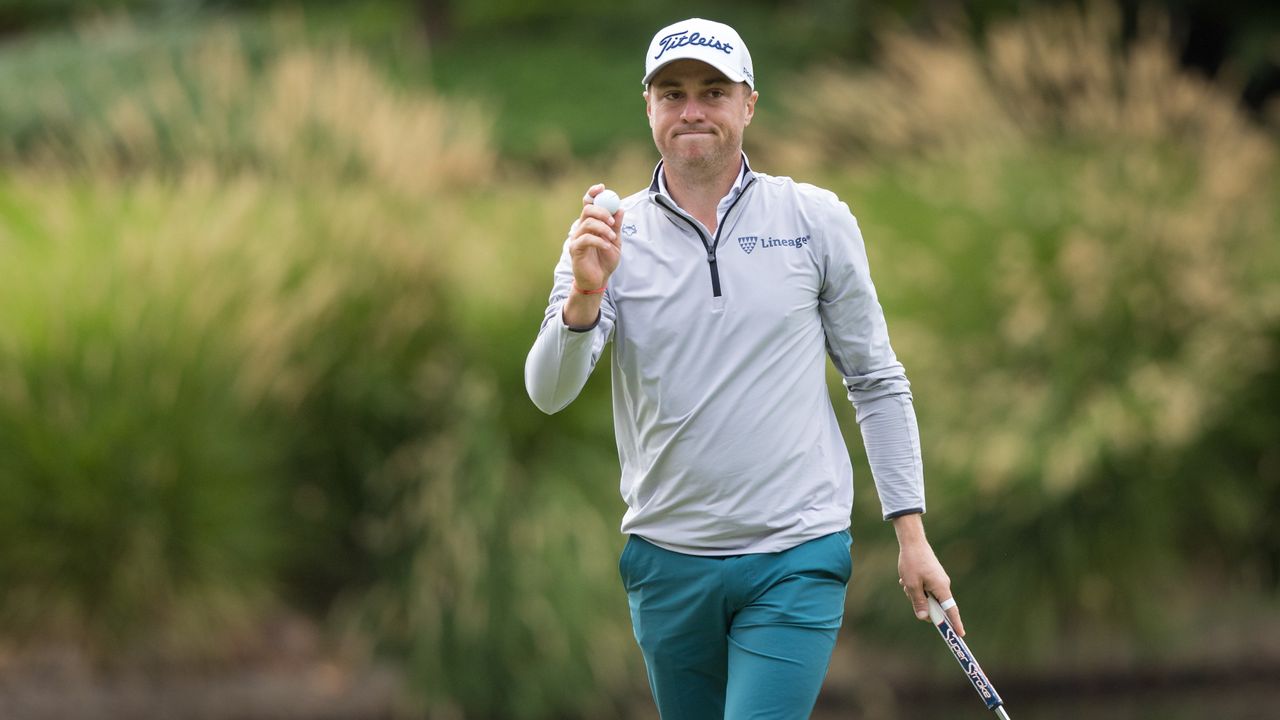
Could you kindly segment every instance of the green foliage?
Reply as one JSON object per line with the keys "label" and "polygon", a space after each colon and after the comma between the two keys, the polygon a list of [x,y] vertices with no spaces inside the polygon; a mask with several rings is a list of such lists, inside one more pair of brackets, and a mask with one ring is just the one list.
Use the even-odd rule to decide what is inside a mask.
{"label": "green foliage", "polygon": [[[568,151],[534,178],[497,161],[490,130],[521,120],[389,81],[364,52],[296,30],[104,24],[0,53],[0,154],[8,170],[0,183],[0,584],[0,636],[34,638],[57,635],[174,656],[226,653],[252,621],[278,602],[301,607],[372,640],[405,669],[419,714],[438,717],[621,717],[644,682],[616,573],[620,505],[605,366],[571,407],[548,419],[524,396],[522,363],[542,317],[552,268],[583,188],[599,178],[620,189],[643,185],[653,157],[627,149],[645,138],[644,126],[574,109],[604,139],[626,134],[613,166],[582,170]],[[1150,595],[1213,602],[1193,581],[1207,577],[1236,592],[1271,593],[1280,574],[1280,539],[1268,514],[1280,492],[1277,271],[1274,138],[1259,133],[1216,88],[1179,74],[1162,46],[1148,40],[1119,57],[1113,16],[1050,15],[992,28],[983,47],[958,31],[931,38],[889,34],[873,70],[815,72],[786,83],[788,122],[752,126],[754,164],[836,188],[860,218],[896,345],[915,386],[929,476],[931,536],[992,659],[1048,662],[1027,648],[1080,649],[1071,641],[1137,626],[1127,646],[1152,653],[1171,617],[1151,611]],[[892,579],[896,550],[861,474],[848,631],[879,641],[937,643],[912,620]],[[602,49],[585,40],[579,49],[518,57],[525,45],[507,46],[513,85],[542,74],[519,98],[535,112],[560,112],[557,64],[582,65]],[[481,55],[457,45],[437,56],[465,62],[436,68],[465,88]],[[591,70],[621,87],[634,58]]]}
{"label": "green foliage", "polygon": [[[48,44],[16,51],[14,61],[0,65],[0,92],[18,100],[0,111],[0,125],[10,130],[0,142],[0,157],[51,167],[86,167],[115,173],[142,170],[179,173],[198,167],[230,175],[243,172],[301,180],[321,172],[352,182],[368,180],[402,194],[424,194],[453,181],[473,184],[488,175],[494,160],[488,146],[488,123],[466,102],[443,104],[408,96],[389,85],[367,61],[347,47],[330,48],[323,56],[303,49],[301,28],[285,22],[274,31],[243,32],[232,24],[216,24],[188,30],[166,25],[155,36],[127,23],[106,23],[84,37],[62,36]],[[110,49],[104,53],[85,53],[100,44]]]}
{"label": "green foliage", "polygon": [[[97,635],[115,651],[229,654],[244,634],[207,632],[232,620],[244,626],[281,600],[335,617],[404,662],[422,710],[534,717],[615,712],[639,674],[616,578],[616,461],[603,400],[566,415],[593,449],[584,452],[562,438],[526,400],[520,381],[523,352],[511,353],[508,342],[527,344],[542,312],[545,273],[533,278],[514,252],[465,242],[479,216],[494,238],[557,237],[564,229],[554,202],[527,185],[515,197],[493,194],[485,125],[467,105],[396,91],[350,51],[286,46],[250,65],[238,37],[224,30],[189,39],[183,53],[133,65],[138,74],[123,82],[81,86],[96,111],[7,150],[14,165],[0,208],[0,265],[6,273],[3,411],[5,540],[0,569],[13,591],[0,601],[4,633]],[[496,263],[507,276],[484,281],[507,292],[472,298],[482,262]],[[556,244],[523,249],[542,264]],[[163,638],[145,631],[158,616]],[[563,469],[573,447],[577,471]],[[115,27],[129,41],[137,29]]]}
{"label": "green foliage", "polygon": [[[1244,593],[1274,585],[1276,548],[1265,503],[1246,500],[1273,496],[1280,484],[1274,465],[1276,334],[1280,321],[1274,278],[1280,273],[1280,253],[1274,244],[1275,142],[1249,123],[1221,91],[1180,73],[1155,34],[1142,36],[1121,56],[1118,17],[1097,11],[1040,13],[991,31],[982,49],[955,34],[933,39],[887,36],[881,71],[820,76],[800,94],[779,155],[828,167],[864,227],[897,346],[916,387],[932,501],[932,533],[971,614],[1002,618],[995,636],[1009,649],[1048,648],[1061,660],[1060,636],[1091,626],[1129,625],[1148,644],[1170,618],[1148,602],[1153,592],[1177,595],[1188,572],[1231,576]],[[890,587],[871,613],[900,601]],[[1007,614],[1011,597],[1035,612]],[[822,109],[801,104],[814,93],[827,99]]]}
{"label": "green foliage", "polygon": [[[478,3],[461,11],[457,31],[432,48],[432,81],[447,93],[482,99],[497,115],[496,135],[504,156],[559,171],[576,156],[612,156],[620,145],[648,137],[642,96],[643,52],[656,30],[692,13],[686,4],[665,0],[654,3],[594,4],[575,12],[543,3],[516,3],[531,15],[505,15],[505,3]],[[816,59],[865,57],[869,46],[869,12],[863,3],[817,3],[800,13],[791,4],[719,2],[698,7],[697,14],[732,24],[749,43],[765,107],[783,94],[788,76]]]}
{"label": "green foliage", "polygon": [[164,282],[165,273],[135,254],[134,230],[154,223],[152,209],[125,196],[113,207],[99,188],[40,183],[24,187],[11,180],[0,185],[0,427],[0,572],[6,590],[0,612],[6,632],[29,638],[43,634],[85,636],[101,648],[171,650],[188,655],[209,651],[207,632],[174,635],[183,625],[218,623],[232,630],[253,619],[249,604],[260,600],[271,586],[280,548],[272,515],[280,492],[269,446],[262,440],[262,419],[245,412],[228,391],[236,384],[235,359],[216,333],[189,323],[201,298]]}

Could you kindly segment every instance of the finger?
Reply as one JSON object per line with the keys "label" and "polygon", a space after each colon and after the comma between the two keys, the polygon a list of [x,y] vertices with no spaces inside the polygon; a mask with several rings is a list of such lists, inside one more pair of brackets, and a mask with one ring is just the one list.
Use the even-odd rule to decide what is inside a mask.
{"label": "finger", "polygon": [[617,233],[598,219],[590,218],[585,220],[579,225],[578,232],[578,236],[587,235],[595,235],[611,243],[616,243],[617,239]]}
{"label": "finger", "polygon": [[[616,234],[612,227],[604,220],[595,216],[588,216],[580,219],[577,230],[579,234],[589,233],[593,234],[597,234],[603,237]],[[609,220],[613,220],[610,216]]]}
{"label": "finger", "polygon": [[594,198],[599,193],[604,190],[606,186],[602,182],[591,186],[583,196],[583,203],[585,207],[593,204]]}
{"label": "finger", "polygon": [[957,605],[953,605],[944,611],[951,625],[962,638],[965,633],[959,610]]}
{"label": "finger", "polygon": [[618,248],[611,243],[595,235],[586,234],[579,237],[570,250],[571,254],[575,254],[589,248],[594,249],[611,257],[617,256]]}
{"label": "finger", "polygon": [[964,626],[959,613],[958,607],[952,607],[947,612],[948,619],[950,620],[953,627],[962,638],[965,634]]}
{"label": "finger", "polygon": [[928,605],[925,593],[920,585],[916,584],[904,584],[904,590],[911,602],[917,619],[924,620],[928,620]]}
{"label": "finger", "polygon": [[933,592],[929,593],[937,600],[947,619],[952,627],[960,636],[964,636],[963,624],[961,620],[957,604],[954,597],[948,589],[947,591]]}
{"label": "finger", "polygon": [[584,206],[580,218],[585,219],[589,217],[595,218],[608,225],[613,226],[617,224],[616,216],[610,214],[602,208],[593,204]]}

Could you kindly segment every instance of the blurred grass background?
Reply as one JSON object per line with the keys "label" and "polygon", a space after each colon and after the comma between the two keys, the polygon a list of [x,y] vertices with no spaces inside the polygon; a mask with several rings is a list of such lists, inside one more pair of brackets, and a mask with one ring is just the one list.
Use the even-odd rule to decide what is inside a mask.
{"label": "blurred grass background", "polygon": [[[401,680],[386,713],[427,718],[648,717],[651,711],[616,572],[620,502],[605,367],[567,411],[547,419],[528,403],[521,376],[565,230],[585,185],[640,188],[656,160],[641,111],[638,56],[654,29],[692,11],[682,3],[349,2],[4,1],[0,11],[0,399],[0,677],[42,646],[70,647],[102,674],[154,668],[199,675],[273,656],[272,618],[301,617],[345,667],[387,662]],[[931,538],[957,586],[976,648],[992,677],[1028,678],[1204,668],[1280,667],[1280,623],[1262,622],[1280,606],[1280,215],[1274,75],[1280,64],[1276,13],[1245,16],[1233,6],[975,3],[962,13],[927,3],[709,3],[696,12],[733,22],[752,45],[763,99],[747,145],[756,167],[835,189],[859,216],[897,348],[915,386],[928,478]],[[868,717],[913,717],[903,686],[952,685],[956,674],[931,632],[913,621],[893,581],[897,546],[879,516],[851,412],[841,414],[859,469],[854,523],[856,576],[829,685],[841,704]],[[1205,26],[1225,28],[1215,62],[1203,61]]]}

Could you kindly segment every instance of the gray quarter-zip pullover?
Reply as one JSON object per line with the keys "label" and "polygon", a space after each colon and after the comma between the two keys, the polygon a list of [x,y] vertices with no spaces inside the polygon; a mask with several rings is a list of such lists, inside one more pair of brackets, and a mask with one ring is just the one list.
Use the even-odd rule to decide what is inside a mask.
{"label": "gray quarter-zip pullover", "polygon": [[525,379],[530,397],[541,410],[553,414],[575,399],[607,344],[612,340],[612,386],[615,433],[622,471],[620,489],[628,508],[620,528],[673,551],[711,556],[779,551],[849,527],[853,495],[851,463],[827,392],[824,356],[829,356],[842,375],[861,430],[885,518],[924,510],[923,474],[916,420],[908,380],[890,345],[886,324],[871,280],[862,235],[848,207],[828,191],[787,178],[755,173],[748,167],[722,206],[715,234],[680,209],[660,188],[661,162],[650,187],[623,200],[622,259],[604,294],[599,321],[587,331],[570,330],[562,320],[562,307],[573,286],[567,240],[541,329],[526,362]]}

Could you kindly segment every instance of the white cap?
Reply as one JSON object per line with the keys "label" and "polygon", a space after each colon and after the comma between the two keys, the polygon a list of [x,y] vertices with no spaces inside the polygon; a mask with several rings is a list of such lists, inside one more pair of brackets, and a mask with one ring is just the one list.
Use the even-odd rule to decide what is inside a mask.
{"label": "white cap", "polygon": [[674,61],[682,59],[695,59],[711,65],[720,71],[732,82],[745,82],[754,90],[754,76],[750,54],[741,38],[733,28],[722,23],[698,18],[692,18],[669,25],[658,32],[651,41],[646,59],[646,71],[642,83],[647,87],[654,76],[661,68]]}

